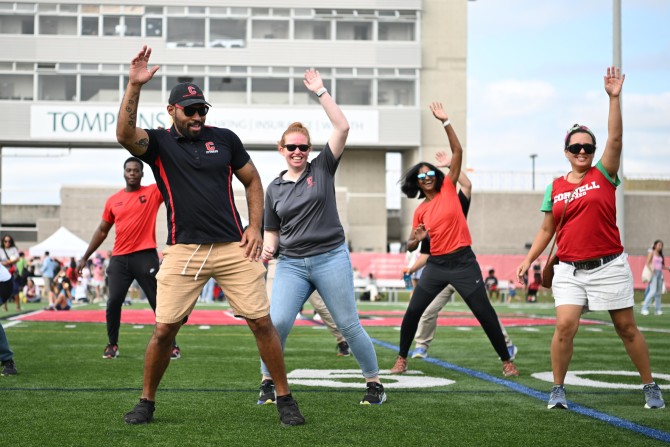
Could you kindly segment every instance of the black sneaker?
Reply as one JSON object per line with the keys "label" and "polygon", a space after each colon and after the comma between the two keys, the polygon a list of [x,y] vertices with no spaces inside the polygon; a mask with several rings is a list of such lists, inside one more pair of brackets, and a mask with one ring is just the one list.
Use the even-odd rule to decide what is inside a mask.
{"label": "black sneaker", "polygon": [[277,399],[277,406],[279,413],[282,426],[295,426],[304,424],[305,420],[299,409],[296,401],[289,395],[287,396],[283,396]]}
{"label": "black sneaker", "polygon": [[340,356],[350,356],[351,354],[350,352],[348,343],[345,341],[343,341],[337,344],[337,355]]}
{"label": "black sneaker", "polygon": [[102,358],[105,359],[110,359],[117,358],[119,354],[118,351],[118,345],[114,344],[108,344],[105,349]]}
{"label": "black sneaker", "polygon": [[140,399],[140,402],[129,412],[125,414],[124,419],[126,423],[131,424],[147,424],[152,421],[155,408],[155,403],[146,399]]}
{"label": "black sneaker", "polygon": [[10,359],[2,362],[2,376],[6,376],[17,375],[17,371],[14,360]]}
{"label": "black sneaker", "polygon": [[181,357],[180,349],[179,346],[175,345],[174,345],[171,352],[171,356],[170,358],[171,360],[180,359]]}
{"label": "black sneaker", "polygon": [[366,394],[360,402],[361,405],[379,405],[386,401],[387,398],[382,384],[375,382],[368,382],[366,385]]}
{"label": "black sneaker", "polygon": [[276,398],[274,381],[270,380],[262,380],[260,387],[259,398],[257,404],[261,405],[268,404],[272,404],[276,403]]}

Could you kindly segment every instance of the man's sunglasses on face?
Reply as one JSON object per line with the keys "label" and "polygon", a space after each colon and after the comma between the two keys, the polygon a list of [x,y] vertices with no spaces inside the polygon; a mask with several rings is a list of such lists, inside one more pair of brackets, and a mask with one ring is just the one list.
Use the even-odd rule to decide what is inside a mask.
{"label": "man's sunglasses on face", "polygon": [[187,117],[189,117],[193,116],[196,112],[202,117],[202,116],[206,116],[209,110],[209,107],[205,106],[195,107],[197,106],[189,106],[183,107],[177,104],[174,106],[182,110]]}

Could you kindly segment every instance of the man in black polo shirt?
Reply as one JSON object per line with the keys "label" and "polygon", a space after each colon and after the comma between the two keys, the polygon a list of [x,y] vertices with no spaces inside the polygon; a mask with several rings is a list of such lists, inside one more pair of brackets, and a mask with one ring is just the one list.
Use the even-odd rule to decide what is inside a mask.
{"label": "man in black polo shirt", "polygon": [[[151,167],[167,208],[168,232],[168,246],[163,253],[164,259],[157,276],[158,285],[155,329],[145,354],[143,393],[139,403],[124,417],[128,424],[145,424],[153,419],[155,392],[170,361],[170,353],[173,340],[195,305],[204,285],[212,276],[221,287],[236,315],[245,318],[256,339],[260,355],[271,370],[275,383],[277,408],[283,425],[301,425],[305,421],[288,387],[280,339],[269,317],[269,304],[264,283],[265,269],[259,261],[263,242],[260,231],[263,211],[263,190],[259,174],[236,134],[227,129],[204,126],[209,107],[200,88],[193,83],[180,83],[172,89],[167,110],[174,123],[170,129],[142,129],[136,126],[138,103],[142,86],[150,81],[160,67],[147,65],[152,51],[146,45],[131,61],[127,88],[120,108],[116,132],[119,143]],[[249,226],[244,230],[234,202],[231,182],[233,174],[244,185],[249,209]]]}

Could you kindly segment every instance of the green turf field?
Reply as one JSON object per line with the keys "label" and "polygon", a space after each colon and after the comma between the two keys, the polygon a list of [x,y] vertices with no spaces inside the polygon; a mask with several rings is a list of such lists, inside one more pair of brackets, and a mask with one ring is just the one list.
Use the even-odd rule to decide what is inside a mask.
{"label": "green turf field", "polygon": [[[522,376],[510,380],[502,378],[500,362],[480,328],[440,327],[428,360],[410,360],[409,368],[416,373],[398,379],[384,377],[389,401],[381,406],[359,406],[364,391],[354,357],[336,357],[335,341],[324,328],[295,327],[287,342],[286,361],[293,392],[307,420],[306,426],[282,428],[274,405],[256,406],[259,365],[254,339],[247,327],[201,327],[188,325],[178,334],[183,358],[171,362],[158,393],[154,423],[144,426],[126,426],[122,417],[140,397],[144,350],[152,327],[121,326],[120,357],[112,361],[100,358],[107,338],[103,324],[24,322],[19,324],[3,319],[20,375],[0,378],[0,399],[4,409],[0,422],[0,445],[37,446],[243,446],[356,446],[360,445],[419,446],[654,446],[670,442],[670,410],[644,410],[644,399],[636,378],[616,374],[635,371],[611,325],[583,325],[576,339],[571,371],[595,371],[582,377],[611,384],[605,388],[566,385],[568,401],[575,404],[570,411],[546,410],[546,397],[551,384],[530,374],[551,371],[549,352],[553,326],[507,328],[519,351],[516,363]],[[670,312],[664,316],[637,317],[649,344],[654,373],[670,375]],[[400,334],[396,328],[369,327],[368,332],[375,342],[381,369],[391,368]],[[554,315],[547,298],[544,303],[495,304],[499,314]],[[361,310],[403,309],[406,304],[373,303],[361,305]],[[331,385],[318,382],[341,370],[355,370]],[[590,313],[587,318],[608,321],[607,313]],[[449,304],[445,310],[466,311],[463,303]],[[443,381],[438,387],[427,386],[425,380]],[[657,379],[658,384],[670,386],[670,380]],[[406,388],[393,387],[414,379]],[[634,389],[621,388],[618,384],[636,385]],[[310,385],[298,383],[311,378]]]}

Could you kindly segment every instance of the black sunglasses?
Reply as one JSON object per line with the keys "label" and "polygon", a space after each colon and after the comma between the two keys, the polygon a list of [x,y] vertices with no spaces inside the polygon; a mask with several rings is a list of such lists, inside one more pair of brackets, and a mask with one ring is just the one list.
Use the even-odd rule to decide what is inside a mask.
{"label": "black sunglasses", "polygon": [[582,148],[586,154],[592,154],[596,151],[596,146],[592,144],[588,143],[587,144],[583,144],[575,143],[577,144],[572,144],[567,147],[566,150],[575,155],[577,155],[581,152]]}
{"label": "black sunglasses", "polygon": [[206,116],[209,110],[209,107],[205,106],[199,107],[189,106],[183,107],[177,104],[175,104],[175,108],[176,107],[183,110],[184,114],[188,117],[189,117],[193,116],[196,112],[201,116]]}
{"label": "black sunglasses", "polygon": [[309,150],[310,146],[306,144],[302,144],[298,145],[294,144],[288,144],[284,146],[289,152],[293,152],[297,149],[298,149],[302,152],[306,152]]}

